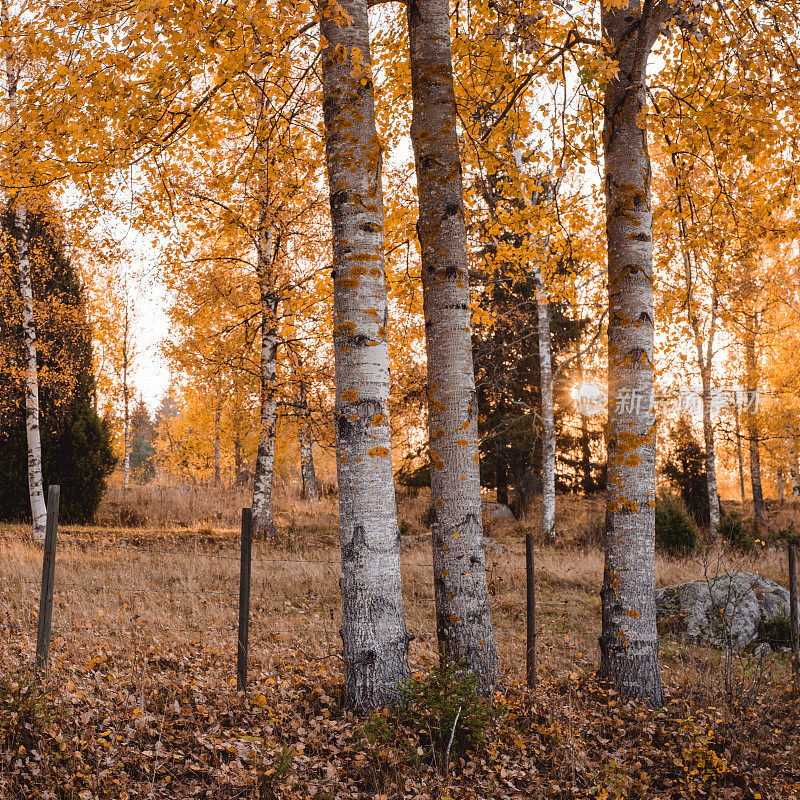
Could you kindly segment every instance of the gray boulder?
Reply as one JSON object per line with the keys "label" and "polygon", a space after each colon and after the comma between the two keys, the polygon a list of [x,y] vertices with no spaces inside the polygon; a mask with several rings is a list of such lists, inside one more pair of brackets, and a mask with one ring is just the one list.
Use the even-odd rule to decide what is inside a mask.
{"label": "gray boulder", "polygon": [[484,535],[483,540],[484,550],[492,552],[498,554],[504,553],[505,549],[503,545],[499,542]]}
{"label": "gray boulder", "polygon": [[663,588],[656,592],[657,618],[661,632],[671,633],[693,643],[742,650],[757,639],[760,622],[789,614],[789,592],[778,584],[754,573],[733,571],[716,577]]}
{"label": "gray boulder", "polygon": [[514,520],[515,518],[513,513],[507,505],[498,502],[488,501],[484,501],[482,504],[482,512],[485,518],[489,520],[496,520],[507,519]]}

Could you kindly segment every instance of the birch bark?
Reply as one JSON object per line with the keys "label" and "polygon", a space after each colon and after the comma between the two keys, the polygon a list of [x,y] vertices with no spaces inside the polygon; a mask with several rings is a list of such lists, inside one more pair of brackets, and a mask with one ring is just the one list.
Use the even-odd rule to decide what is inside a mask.
{"label": "birch bark", "polygon": [[600,678],[625,696],[637,698],[659,707],[664,701],[660,678],[658,634],[656,630],[654,534],[656,421],[654,411],[652,214],[650,188],[650,164],[644,125],[646,62],[655,37],[653,21],[644,16],[638,0],[632,0],[621,8],[602,5],[601,27],[613,58],[619,62],[618,72],[607,82],[604,94],[604,147],[609,309],[608,344],[609,406],[605,568],[601,594],[602,620]]}
{"label": "birch bark", "polygon": [[388,407],[389,385],[388,318],[385,276],[383,196],[381,182],[382,152],[376,129],[366,0],[343,0],[322,6],[321,32],[325,42],[322,57],[324,125],[333,237],[335,397],[335,415],[341,556],[342,634],[346,700],[352,708],[365,709],[383,706],[397,697],[397,682],[408,678],[408,636],[404,622],[400,567],[400,540],[394,492]]}
{"label": "birch bark", "polygon": [[313,502],[319,498],[313,456],[313,433],[307,399],[307,384],[301,380],[299,388],[299,397],[298,434],[300,451],[302,486],[302,493],[304,498]]}
{"label": "birch bark", "polygon": [[741,503],[745,504],[745,490],[742,443],[741,427],[740,422],[738,392],[734,399],[734,411],[735,433],[737,452],[738,473]]}
{"label": "birch bark", "polygon": [[758,421],[756,411],[758,399],[758,369],[756,353],[756,328],[758,323],[757,314],[748,315],[748,322],[745,334],[745,357],[747,400],[748,404],[746,418],[746,423],[750,462],[750,472],[753,506],[754,513],[757,525],[763,527],[766,523],[766,517],[761,480]]}
{"label": "birch bark", "polygon": [[411,135],[415,157],[419,202],[418,234],[422,253],[423,299],[426,332],[432,501],[435,517],[432,527],[434,575],[438,635],[442,656],[463,664],[479,678],[484,691],[492,691],[499,670],[491,619],[484,559],[477,429],[478,414],[470,335],[470,302],[460,154],[458,147],[449,21],[448,0],[416,0],[408,4],[413,108]]}
{"label": "birch bark", "polygon": [[800,471],[798,468],[798,452],[796,444],[796,439],[793,428],[790,427],[787,432],[788,434],[790,462],[790,477],[793,497],[800,496]]}
{"label": "birch bark", "polygon": [[261,312],[260,388],[259,436],[254,475],[252,509],[254,538],[264,540],[274,537],[276,533],[272,509],[272,491],[274,471],[275,432],[277,415],[277,362],[278,340],[277,315],[279,299],[275,290],[274,264],[276,257],[275,230],[269,223],[267,210],[261,210],[257,240],[257,271],[259,284]]}
{"label": "birch bark", "polygon": [[221,443],[220,438],[221,416],[221,399],[218,398],[214,410],[214,485],[218,487],[221,482]]}
{"label": "birch bark", "polygon": [[[26,201],[21,191],[14,201],[14,230],[20,294],[22,302],[21,318],[25,373],[25,415],[28,463],[28,480],[32,519],[33,538],[40,543],[45,540],[46,506],[43,488],[42,459],[39,411],[39,382],[37,356],[36,332],[29,249],[29,232]],[[7,89],[12,128],[19,129],[20,125],[17,108],[18,75],[13,50],[9,41],[6,59]],[[9,24],[8,3],[4,0],[0,11],[3,28],[7,30]],[[12,157],[12,170],[17,173],[17,166]]]}
{"label": "birch bark", "polygon": [[555,540],[555,467],[556,439],[554,423],[553,398],[553,379],[551,355],[549,304],[541,272],[541,266],[537,263],[534,269],[535,292],[537,312],[538,348],[540,367],[540,383],[542,426],[542,511],[541,528],[543,536],[551,540]]}
{"label": "birch bark", "polygon": [[[580,438],[581,456],[582,487],[584,495],[588,495],[595,490],[594,480],[592,476],[591,459],[590,439],[587,418],[582,412],[580,415],[581,433]],[[584,384],[584,373],[581,353],[579,347],[576,362],[578,368],[580,385]]]}
{"label": "birch bark", "polygon": [[28,479],[33,525],[33,536],[36,541],[43,542],[45,537],[46,517],[46,506],[43,488],[42,457],[39,421],[39,389],[36,338],[29,252],[29,240],[27,218],[27,210],[24,199],[18,198],[15,209],[15,235],[19,274],[20,293],[22,300],[22,325],[25,366],[25,413],[28,456]]}
{"label": "birch bark", "polygon": [[130,459],[131,439],[129,369],[130,365],[130,320],[126,292],[123,322],[122,361],[123,416],[123,486],[127,489],[130,484]]}

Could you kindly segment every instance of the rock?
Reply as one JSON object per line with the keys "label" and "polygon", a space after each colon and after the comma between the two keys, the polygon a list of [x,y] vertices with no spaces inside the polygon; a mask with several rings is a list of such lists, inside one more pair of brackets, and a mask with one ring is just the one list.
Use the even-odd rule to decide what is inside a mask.
{"label": "rock", "polygon": [[494,553],[504,553],[505,549],[502,544],[484,535],[483,539],[484,551],[490,551]]}
{"label": "rock", "polygon": [[725,648],[730,642],[730,647],[739,651],[758,638],[759,623],[789,614],[789,592],[773,581],[753,573],[733,571],[714,578],[695,581],[676,586],[666,587],[656,592],[657,618],[661,632],[669,632],[693,643]]}
{"label": "rock", "polygon": [[484,501],[482,504],[482,512],[485,518],[491,521],[494,520],[508,519],[513,520],[515,519],[514,515],[510,508],[506,505],[498,502]]}
{"label": "rock", "polygon": [[756,646],[753,652],[754,656],[758,658],[763,658],[772,655],[773,650],[769,643],[763,642]]}

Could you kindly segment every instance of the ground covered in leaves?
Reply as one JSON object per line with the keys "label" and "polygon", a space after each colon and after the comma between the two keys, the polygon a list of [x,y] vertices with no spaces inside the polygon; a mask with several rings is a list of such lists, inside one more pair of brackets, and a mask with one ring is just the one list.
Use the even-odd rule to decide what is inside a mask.
{"label": "ground covered in leaves", "polygon": [[[38,686],[28,672],[35,649],[41,550],[27,543],[24,528],[0,527],[0,800],[131,800],[135,798],[370,798],[486,798],[614,798],[676,800],[680,798],[800,798],[800,702],[790,693],[788,656],[757,659],[749,652],[726,659],[721,653],[662,636],[661,659],[668,704],[658,712],[602,694],[595,683],[602,550],[585,542],[537,549],[537,649],[539,685],[533,693],[522,687],[525,648],[524,529],[494,527],[488,567],[504,686],[487,708],[470,714],[457,695],[446,709],[423,701],[407,711],[359,718],[344,709],[338,628],[338,553],[334,532],[335,516],[293,510],[294,529],[280,542],[255,547],[249,685],[244,694],[235,685],[235,631],[238,590],[238,544],[235,530],[153,531],[66,528],[59,536],[50,670]],[[429,542],[420,523],[403,540],[403,590],[417,687],[425,687],[437,662]],[[658,586],[739,568],[783,579],[784,554],[764,547],[746,559],[723,554],[715,560],[657,558]],[[444,753],[454,709],[463,707],[448,760]],[[420,517],[405,507],[406,520]]]}
{"label": "ground covered in leaves", "polygon": [[430,720],[397,720],[391,712],[364,720],[343,709],[339,668],[282,645],[279,660],[257,673],[247,693],[238,692],[221,676],[217,654],[147,648],[133,666],[108,651],[35,687],[21,675],[5,675],[0,706],[0,798],[328,798],[636,798],[800,798],[800,706],[786,691],[761,695],[747,704],[701,705],[673,695],[664,709],[655,711],[599,693],[590,673],[567,675],[532,692],[511,685],[493,699],[494,711],[480,745],[462,750],[457,736],[446,771],[441,748],[431,749]]}

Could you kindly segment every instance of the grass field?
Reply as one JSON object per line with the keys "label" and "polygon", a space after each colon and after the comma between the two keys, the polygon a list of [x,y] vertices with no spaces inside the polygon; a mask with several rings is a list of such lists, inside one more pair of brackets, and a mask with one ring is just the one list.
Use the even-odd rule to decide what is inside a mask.
{"label": "grass field", "polygon": [[[524,535],[537,520],[487,525],[495,545],[487,551],[496,635],[503,673],[503,692],[494,700],[499,713],[480,752],[460,752],[443,776],[440,757],[426,752],[423,732],[391,726],[388,740],[341,708],[337,520],[333,499],[311,504],[286,497],[278,499],[278,541],[255,544],[251,600],[250,683],[247,694],[235,691],[238,550],[237,512],[247,497],[197,490],[176,496],[158,488],[105,501],[99,527],[61,527],[58,545],[51,664],[41,689],[31,688],[27,671],[35,649],[41,550],[25,541],[23,526],[0,528],[0,582],[0,597],[0,679],[4,706],[0,706],[0,797],[106,798],[161,797],[523,797],[536,790],[542,797],[800,797],[799,708],[789,692],[789,661],[781,656],[763,662],[746,655],[726,661],[719,652],[662,638],[662,668],[669,704],[657,713],[601,695],[591,678],[598,658],[599,595],[603,558],[596,541],[602,500],[563,500],[559,546],[541,546],[536,550],[539,688],[532,695],[525,690]],[[429,546],[422,523],[427,502],[418,497],[401,499],[405,609],[410,632],[412,669],[425,676],[437,659]],[[749,557],[713,553],[686,559],[657,558],[659,587],[734,568],[754,570],[785,584],[785,554],[765,546]],[[114,518],[128,503],[145,527],[119,527]]]}

